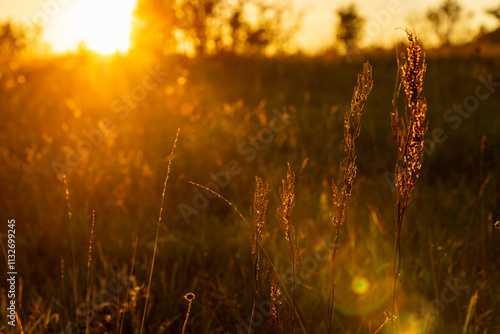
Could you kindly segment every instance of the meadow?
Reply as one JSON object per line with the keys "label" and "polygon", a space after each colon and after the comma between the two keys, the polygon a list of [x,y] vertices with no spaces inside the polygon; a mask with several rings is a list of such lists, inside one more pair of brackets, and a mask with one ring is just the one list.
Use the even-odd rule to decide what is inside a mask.
{"label": "meadow", "polygon": [[[0,62],[0,166],[2,237],[6,234],[8,218],[16,220],[16,250],[18,319],[16,328],[7,325],[6,285],[2,283],[0,332],[44,333],[84,333],[87,318],[90,333],[140,333],[165,178],[171,162],[143,331],[147,333],[182,333],[189,303],[191,309],[184,333],[247,333],[253,307],[255,283],[251,227],[256,177],[269,184],[267,222],[262,234],[254,333],[292,333],[290,319],[294,318],[294,333],[326,333],[332,245],[332,180],[342,184],[344,111],[349,110],[356,81],[365,61],[372,65],[373,85],[361,118],[361,132],[356,141],[357,171],[344,223],[339,232],[335,266],[335,304],[333,310],[334,333],[374,333],[386,319],[384,311],[389,310],[393,281],[396,144],[391,131],[392,102],[398,70],[396,54],[406,52],[403,44],[394,50],[359,53],[349,59],[333,56],[238,56],[226,54],[199,59],[177,55],[155,58],[132,53],[126,56],[102,57],[88,52],[40,59],[2,55]],[[494,227],[500,216],[500,75],[500,55],[484,55],[472,49],[461,52],[427,51],[424,93],[428,106],[423,165],[404,219],[401,234],[402,267],[397,286],[395,333],[500,333],[500,230]],[[289,249],[276,215],[280,202],[280,188],[287,175],[288,163],[295,176],[295,199],[292,221],[299,250],[293,289]],[[280,324],[276,329],[270,313],[272,287],[280,286]],[[213,189],[231,204],[190,181]],[[296,315],[290,312],[292,288],[295,296]],[[190,292],[196,297],[189,302],[183,297]],[[92,240],[90,266],[88,241]],[[179,128],[175,151],[170,155]]]}

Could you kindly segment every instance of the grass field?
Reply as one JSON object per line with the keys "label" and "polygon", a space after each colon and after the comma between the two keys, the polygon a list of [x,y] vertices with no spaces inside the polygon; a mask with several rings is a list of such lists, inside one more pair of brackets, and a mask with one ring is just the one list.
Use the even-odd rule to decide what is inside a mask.
{"label": "grass field", "polygon": [[[326,333],[332,235],[330,216],[332,209],[331,180],[342,181],[343,141],[343,113],[349,108],[354,86],[366,60],[373,67],[373,87],[363,112],[360,135],[356,142],[357,170],[345,222],[340,231],[335,266],[335,302],[332,325],[335,333],[374,333],[384,321],[391,300],[394,250],[394,167],[396,163],[396,145],[392,137],[390,116],[397,72],[396,51],[359,54],[349,62],[342,58],[292,56],[268,58],[223,55],[202,59],[177,56],[145,60],[135,55],[107,58],[85,53],[42,59],[7,57],[0,58],[0,164],[2,243],[7,248],[7,221],[15,218],[18,322],[15,328],[8,325],[7,285],[2,283],[0,331],[8,333],[35,333],[85,332],[85,327],[95,333],[140,333],[165,177],[170,157],[171,162],[143,331],[147,333],[181,333],[189,303],[191,307],[185,333],[247,333],[253,307],[255,280],[252,250],[252,208],[257,177],[269,185],[269,205],[260,248],[260,274],[254,316],[256,333],[275,333],[271,312],[271,286],[280,286],[280,333],[291,333],[292,274],[288,246],[275,214],[280,202],[280,187],[289,167],[295,174],[295,202],[292,219],[299,250],[295,279],[294,333]],[[424,91],[428,106],[423,166],[404,219],[401,235],[402,268],[397,287],[395,333],[500,333],[500,232],[494,225],[500,218],[500,56],[470,52],[445,54],[437,50],[428,52]],[[273,285],[264,273],[271,261],[278,273]],[[69,220],[65,185],[57,174],[66,173],[71,216]],[[233,206],[190,181],[209,187],[231,202]],[[173,156],[169,157],[179,127],[178,141]],[[196,298],[189,302],[183,297],[191,291]],[[90,267],[88,263],[90,237],[92,244]],[[96,217],[91,237],[93,209]],[[3,282],[9,277],[2,269]]]}

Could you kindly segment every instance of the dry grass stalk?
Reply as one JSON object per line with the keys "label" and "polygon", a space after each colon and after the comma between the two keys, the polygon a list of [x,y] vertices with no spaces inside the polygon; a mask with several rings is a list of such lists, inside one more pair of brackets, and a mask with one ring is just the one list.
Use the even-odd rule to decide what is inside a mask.
{"label": "dry grass stalk", "polygon": [[260,243],[263,238],[266,221],[266,216],[269,199],[268,195],[269,191],[269,185],[262,182],[262,179],[256,177],[256,187],[254,195],[254,203],[252,211],[253,225],[253,229],[251,237],[252,247],[252,252],[255,280],[254,298],[252,310],[251,323],[249,327],[249,333],[251,332],[258,291],[259,264],[260,260]]}
{"label": "dry grass stalk", "polygon": [[61,259],[61,269],[60,274],[62,287],[63,293],[64,291],[64,259]]}
{"label": "dry grass stalk", "polygon": [[[411,200],[414,187],[419,176],[423,154],[424,135],[427,129],[426,115],[427,104],[422,94],[424,78],[426,67],[425,56],[422,52],[418,39],[410,31],[406,30],[408,40],[407,55],[403,65],[398,61],[398,66],[401,72],[401,78],[405,93],[405,111],[404,116],[400,117],[397,106],[398,89],[395,93],[393,101],[393,110],[391,114],[391,122],[393,133],[397,146],[398,160],[395,169],[396,180],[395,187],[397,197],[395,211],[395,245],[393,267],[393,287],[390,312],[389,316],[393,319],[390,324],[394,323],[395,316],[394,311],[396,284],[397,280],[400,275],[401,260],[400,243],[400,234],[404,213]],[[401,86],[399,81],[397,87]]]}
{"label": "dry grass stalk", "polygon": [[[246,225],[250,229],[252,229],[248,221],[237,207],[227,199],[220,194],[213,190],[197,183],[189,180],[189,183],[201,188],[202,189],[206,190],[215,195],[220,199],[227,203],[238,215]],[[285,295],[288,300],[292,300],[285,285],[279,276],[275,276],[280,283],[282,288],[281,292]],[[271,267],[276,271],[276,270],[269,255],[264,247],[261,247],[260,251],[262,251],[267,260]],[[304,324],[299,314],[296,314],[299,323],[303,331],[306,332]]]}
{"label": "dry grass stalk", "polygon": [[333,213],[331,216],[331,220],[333,231],[333,237],[331,273],[328,309],[328,324],[327,322],[328,333],[331,333],[335,290],[334,275],[334,264],[338,247],[338,239],[340,227],[345,221],[347,207],[351,194],[353,182],[357,172],[355,148],[355,139],[359,136],[361,127],[361,115],[367,101],[368,96],[373,86],[372,72],[372,68],[367,61],[363,66],[363,73],[358,75],[357,84],[354,89],[350,109],[345,112],[344,117],[344,150],[346,154],[345,160],[341,163],[341,167],[344,171],[343,180],[343,185],[340,191],[334,181],[332,181],[333,205]]}
{"label": "dry grass stalk", "polygon": [[176,135],[172,148],[170,155],[165,179],[162,193],[161,202],[158,221],[157,223],[157,227],[154,248],[153,255],[150,272],[149,280],[147,290],[145,303],[140,332],[142,334],[143,332],[144,325],[148,302],[153,272],[155,259],[157,250],[157,246],[160,226],[161,222],[163,209],[164,199],[166,191],[166,188],[170,173],[171,169],[171,165],[178,138],[180,130],[179,128]]}
{"label": "dry grass stalk", "polygon": [[274,327],[275,334],[281,334],[283,326],[280,316],[281,306],[283,303],[283,296],[278,275],[274,267],[268,264],[267,272],[267,276],[269,277],[271,288],[270,297],[271,295],[271,305],[270,314]]}
{"label": "dry grass stalk", "polygon": [[[462,334],[467,334],[469,325],[472,318],[473,317],[477,302],[478,298],[478,291],[476,291],[474,295],[471,298],[468,307],[468,309],[465,322],[463,327]],[[478,330],[476,327],[475,332]]]}
{"label": "dry grass stalk", "polygon": [[222,200],[226,202],[229,206],[233,208],[233,209],[247,225],[250,229],[250,226],[248,222],[243,215],[233,203],[232,203],[227,199],[215,191],[209,188],[195,182],[191,181],[189,181],[189,183],[201,188],[215,195]]}
{"label": "dry grass stalk", "polygon": [[282,185],[280,188],[280,193],[281,203],[277,210],[277,219],[282,230],[284,232],[286,241],[287,241],[291,256],[292,268],[292,293],[291,326],[291,333],[294,334],[295,306],[295,292],[296,272],[295,268],[300,256],[300,252],[296,239],[294,226],[292,225],[291,218],[292,210],[295,204],[294,192],[295,174],[291,171],[290,164],[288,164],[288,169],[286,179],[282,180]]}
{"label": "dry grass stalk", "polygon": [[61,292],[63,303],[63,304],[67,309],[66,298],[65,289],[64,270],[64,259],[61,259],[60,275],[61,281]]}
{"label": "dry grass stalk", "polygon": [[122,311],[121,323],[120,324],[119,330],[119,334],[121,334],[123,329],[125,314],[127,310],[128,306],[128,300],[130,293],[130,289],[132,278],[135,261],[136,254],[138,242],[138,236],[136,236],[136,240],[133,244],[133,257],[132,255],[130,274],[129,273],[127,288],[126,293],[126,297],[124,303],[124,307]]}
{"label": "dry grass stalk", "polygon": [[185,299],[189,302],[185,320],[183,326],[181,334],[184,334],[190,314],[192,301],[195,299],[195,294],[191,292],[184,296]]}
{"label": "dry grass stalk", "polygon": [[92,245],[94,233],[95,217],[95,209],[93,212],[91,228],[90,235],[88,255],[87,272],[87,281],[86,302],[86,333],[89,333],[90,311],[90,268],[92,256]]}
{"label": "dry grass stalk", "polygon": [[264,184],[260,178],[256,177],[256,187],[254,195],[254,204],[252,212],[251,212],[253,220],[252,245],[252,251],[254,267],[258,270],[259,268],[259,263],[260,255],[259,253],[260,243],[263,237],[266,221],[266,217],[267,209],[269,202],[269,187],[268,183]]}
{"label": "dry grass stalk", "polygon": [[76,323],[78,323],[78,312],[76,311],[78,307],[77,304],[78,304],[77,281],[77,270],[75,253],[74,232],[74,228],[72,222],[72,214],[71,207],[69,199],[69,189],[66,174],[63,174],[62,177],[65,188],[65,196],[67,204],[68,212],[68,217],[70,232],[71,245],[72,249],[73,273],[73,294],[75,306],[76,316]]}

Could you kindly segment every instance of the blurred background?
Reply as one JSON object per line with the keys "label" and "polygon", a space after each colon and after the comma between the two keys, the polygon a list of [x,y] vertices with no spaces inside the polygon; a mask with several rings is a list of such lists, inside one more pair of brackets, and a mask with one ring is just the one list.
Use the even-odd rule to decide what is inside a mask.
{"label": "blurred background", "polygon": [[[187,306],[184,294],[195,292],[187,333],[246,333],[252,309],[254,282],[249,228],[228,204],[188,181],[214,189],[238,208],[249,223],[256,175],[269,183],[271,191],[264,245],[269,257],[262,256],[261,271],[271,260],[284,280],[284,291],[292,289],[286,278],[291,269],[286,242],[275,218],[281,181],[286,175],[287,161],[296,175],[296,204],[292,215],[302,255],[298,268],[296,333],[325,333],[330,272],[329,247],[331,241],[332,179],[339,184],[342,176],[344,112],[349,109],[355,83],[365,61],[372,65],[374,85],[363,114],[361,134],[357,141],[357,174],[345,224],[341,230],[335,278],[337,289],[334,325],[337,333],[372,333],[384,322],[392,287],[395,195],[393,191],[396,148],[391,133],[390,118],[399,62],[403,60],[407,27],[418,34],[428,65],[424,86],[429,121],[422,172],[406,214],[401,239],[402,275],[398,290],[396,330],[401,333],[500,333],[500,268],[498,264],[500,204],[500,4],[489,1],[344,1],[128,0],[27,0],[0,2],[0,213],[3,222],[15,218],[19,316],[25,333],[75,333],[84,327],[88,273],[90,285],[91,333],[140,332],[164,179],[177,128],[181,128],[168,182],[144,332],[180,334]],[[272,334],[275,328],[265,307],[257,331]],[[96,212],[91,267],[87,267],[92,210]],[[264,304],[270,300],[268,280],[264,277],[257,298]],[[288,302],[283,302],[283,333],[290,332]],[[5,320],[7,298],[2,284],[1,315]],[[67,175],[71,221],[62,174]],[[0,331],[18,333],[1,320]],[[2,242],[5,246],[7,225],[1,224]]]}

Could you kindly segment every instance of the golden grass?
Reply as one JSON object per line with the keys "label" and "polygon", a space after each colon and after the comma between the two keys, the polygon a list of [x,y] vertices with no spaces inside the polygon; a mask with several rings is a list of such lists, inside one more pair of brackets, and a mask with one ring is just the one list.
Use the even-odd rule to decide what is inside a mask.
{"label": "golden grass", "polygon": [[158,221],[157,223],[157,227],[154,246],[153,255],[150,272],[148,284],[144,309],[141,325],[140,332],[142,334],[145,320],[149,295],[151,284],[157,248],[159,232],[162,216],[164,201],[166,190],[167,183],[170,175],[172,161],[177,142],[180,130],[180,127],[177,131],[170,155],[165,179],[162,193],[161,202]]}
{"label": "golden grass", "polygon": [[278,274],[274,268],[270,265],[268,265],[267,274],[269,278],[271,286],[270,297],[271,295],[271,307],[270,314],[274,327],[275,334],[279,334],[282,333],[283,326],[282,321],[280,317],[281,306],[283,303],[282,299],[283,295],[280,287]]}
{"label": "golden grass", "polygon": [[[215,195],[220,199],[227,203],[238,215],[246,225],[249,229],[253,230],[248,221],[237,207],[231,202],[223,196],[217,192],[209,188],[192,181],[189,181],[189,183],[201,188],[202,189],[206,190]],[[280,293],[282,293],[287,297],[291,305],[293,298],[289,294],[284,283],[281,279],[279,275],[276,274],[276,278],[279,282],[281,286]],[[268,263],[276,273],[277,270],[272,261],[271,258],[265,248],[260,244],[260,247],[265,256],[268,261]],[[306,332],[304,324],[299,314],[295,312],[293,316],[297,316],[297,318],[303,331]]]}
{"label": "golden grass", "polygon": [[[391,328],[396,318],[395,311],[396,288],[397,280],[400,276],[401,261],[400,238],[403,219],[405,211],[411,200],[413,191],[420,172],[423,155],[424,135],[427,129],[426,115],[427,104],[422,94],[424,79],[426,68],[425,56],[422,51],[417,37],[406,29],[409,44],[407,50],[407,55],[402,65],[398,59],[398,67],[401,72],[401,79],[398,75],[397,86],[393,101],[393,110],[391,114],[391,122],[393,134],[397,145],[397,161],[395,169],[396,180],[395,187],[397,196],[395,210],[395,244],[393,266],[393,288],[390,308]],[[397,105],[401,83],[404,88],[405,94],[405,109],[404,116],[400,117]]]}
{"label": "golden grass", "polygon": [[[417,197],[422,200],[417,216],[412,217],[409,205],[403,221],[395,217],[395,236],[400,239],[405,263],[411,261],[412,271],[403,271],[406,285],[413,288],[403,297],[400,281],[391,301],[393,271],[399,271],[401,252],[392,239],[392,227],[387,234],[387,226],[392,226],[392,214],[400,207],[405,207],[404,199],[416,199],[418,187],[407,181],[423,177],[411,173],[420,168],[420,161],[408,153],[419,151],[417,135],[404,139],[404,131],[411,131],[413,125],[404,112],[403,89],[410,105],[420,103],[414,88],[404,84],[417,72],[401,57],[400,100],[393,112],[395,132],[402,131],[398,142],[398,185],[416,188],[410,191],[410,198],[402,191],[388,201],[390,191],[384,191],[377,177],[385,169],[386,157],[396,152],[386,152],[384,140],[388,136],[383,125],[380,128],[387,99],[382,94],[392,93],[392,71],[383,71],[396,63],[393,60],[369,55],[374,69],[379,68],[375,89],[367,102],[356,91],[351,103],[360,107],[365,101],[370,113],[362,116],[363,136],[356,138],[360,131],[351,109],[340,107],[352,96],[351,88],[337,78],[354,78],[362,64],[319,63],[317,58],[303,66],[296,62],[266,61],[249,71],[234,74],[235,87],[240,76],[251,85],[249,79],[257,77],[255,91],[245,95],[241,88],[225,91],[226,76],[219,75],[223,83],[205,82],[205,77],[218,79],[213,73],[223,73],[217,58],[217,68],[210,64],[173,60],[171,63],[179,67],[172,71],[173,77],[143,101],[125,123],[115,119],[116,130],[104,133],[103,142],[64,180],[65,200],[60,189],[51,194],[52,175],[43,174],[41,166],[46,166],[66,152],[63,145],[76,146],[81,128],[91,129],[103,110],[109,110],[109,100],[140,78],[140,68],[120,64],[124,80],[115,80],[113,71],[109,78],[121,83],[115,91],[95,84],[96,93],[100,87],[104,96],[88,101],[78,102],[90,93],[79,94],[92,84],[79,84],[66,90],[62,73],[53,76],[60,92],[50,99],[36,99],[39,91],[44,94],[45,75],[21,64],[21,71],[3,72],[2,83],[16,82],[16,76],[21,74],[27,79],[25,84],[8,89],[2,104],[13,105],[11,117],[16,122],[15,106],[25,95],[33,94],[34,100],[28,105],[19,104],[31,113],[32,108],[36,120],[38,104],[54,109],[53,118],[45,119],[45,111],[39,113],[40,132],[9,143],[1,153],[6,181],[10,176],[10,169],[18,169],[25,175],[17,186],[7,183],[5,207],[10,206],[9,212],[17,211],[26,227],[21,232],[22,279],[18,285],[32,287],[19,297],[19,316],[27,333],[60,332],[67,324],[83,332],[84,315],[78,311],[79,322],[75,323],[75,314],[87,300],[87,325],[91,331],[179,332],[183,326],[186,332],[220,332],[222,329],[233,332],[241,315],[246,324],[250,313],[261,312],[259,301],[271,302],[270,319],[255,315],[254,325],[263,319],[259,332],[290,332],[290,304],[295,305],[295,330],[302,333],[326,332],[326,292],[330,287],[333,319],[329,319],[333,332],[372,333],[384,321],[382,312],[386,307],[386,321],[380,331],[387,332],[395,314],[398,318],[393,331],[407,329],[408,314],[440,295],[440,281],[452,275],[469,286],[466,292],[439,314],[426,330],[443,332],[471,332],[495,328],[495,321],[487,318],[495,311],[495,304],[485,297],[496,281],[486,269],[496,253],[495,241],[500,224],[495,204],[497,179],[493,175],[491,184],[486,181],[481,185],[480,195],[472,204],[465,203],[476,190],[462,175],[474,172],[453,161],[454,177],[445,181],[443,176],[449,170],[438,162],[460,157],[446,148],[463,142],[458,140],[464,133],[470,134],[470,142],[482,137],[480,179],[497,164],[495,137],[490,134],[495,123],[488,121],[487,115],[464,121],[463,129],[445,134],[451,138],[431,161],[442,169],[428,169],[429,175],[439,181],[439,187],[430,182],[426,191]],[[161,209],[192,198],[190,184],[182,182],[193,177],[204,177],[212,166],[222,166],[222,163],[233,157],[242,163],[244,157],[235,155],[235,143],[256,134],[256,130],[273,124],[267,109],[254,114],[252,107],[261,99],[270,105],[283,101],[295,105],[300,122],[289,122],[282,132],[273,134],[276,139],[258,153],[255,161],[243,166],[244,173],[217,195],[234,209],[217,211],[222,213],[216,220],[209,214],[198,215],[196,225],[186,226],[174,211],[162,228],[174,232],[157,236],[153,263],[146,244],[138,247],[137,233],[154,233],[154,223],[144,227],[137,226],[137,222],[147,222],[152,212],[158,214],[157,208],[150,206],[152,184],[157,176],[157,167],[167,165],[158,138],[174,124],[185,124],[190,135],[184,155],[186,158],[178,178],[172,184],[175,165],[167,185],[176,192],[172,203],[163,191]],[[458,71],[450,78],[445,58],[429,68],[425,89],[429,98],[429,107],[450,105],[457,96],[466,96],[474,83],[471,75],[493,73],[498,64],[491,65],[480,57],[467,59],[465,64],[451,60],[449,65]],[[259,184],[253,193],[253,174],[265,175],[260,187],[268,188],[268,180],[274,191],[268,209],[276,214],[275,206],[286,202],[278,191],[280,178],[289,179],[282,160],[287,159],[294,168],[297,183],[293,182],[293,205],[289,211],[289,224],[294,230],[284,231],[285,239],[280,235],[275,243],[276,221],[266,220],[266,212],[257,208]],[[339,273],[365,269],[358,260],[369,261],[382,268],[379,276],[364,270],[362,273],[370,285],[368,289],[382,286],[382,292],[375,304],[365,295],[342,298],[341,290],[349,291],[350,276]],[[295,295],[292,297],[291,284],[278,276],[290,268],[288,246],[282,243],[295,238],[304,246],[304,257],[321,252],[321,260],[309,264],[310,271],[304,271],[306,261],[291,271],[297,275]],[[90,245],[80,237],[88,233],[88,219],[81,219],[89,204],[102,214],[107,223],[98,230],[116,236],[101,249],[97,236]],[[345,115],[344,134],[348,140],[332,139],[329,130],[341,125],[339,110],[349,109]],[[332,257],[316,244],[315,239],[335,235]],[[103,303],[93,304],[99,288],[118,287]],[[454,80],[453,97],[441,96],[435,88]],[[82,111],[79,118],[66,110],[65,96]],[[182,300],[184,293],[194,291],[198,299],[190,307]],[[276,92],[265,83],[274,83],[274,64],[283,69],[277,79]],[[481,110],[494,110],[494,99],[481,101]],[[90,247],[94,259],[87,261],[87,273],[82,272],[86,259],[85,248]],[[118,274],[118,282],[109,274],[111,267],[125,266]],[[231,211],[234,210],[250,227],[239,230],[238,220]],[[367,302],[372,307],[361,312],[350,304]],[[328,204],[329,185],[323,180],[332,178],[333,204]],[[332,163],[340,144],[348,153]],[[266,265],[270,266],[269,283],[260,276]],[[96,317],[88,324],[89,295],[91,312],[96,305]],[[297,84],[289,87],[282,79],[293,76]],[[386,249],[386,243],[391,243],[390,255],[372,250]],[[40,185],[31,195],[27,186],[32,182]],[[53,289],[49,286],[52,277],[63,289]],[[439,123],[441,115],[433,115],[433,121],[448,127],[452,124]],[[26,144],[36,143],[36,147],[26,149],[26,157],[22,154]],[[8,198],[10,194],[26,194],[14,201]],[[176,86],[177,75],[188,84]],[[330,275],[330,261],[335,264],[335,276]],[[307,330],[301,330],[298,323],[301,316]],[[375,218],[367,219],[367,204]],[[340,172],[331,173],[342,159]],[[342,261],[353,263],[352,268],[341,266]],[[458,190],[468,190],[458,197],[452,196]],[[22,210],[33,199],[33,209]],[[436,198],[443,198],[443,203],[428,203]],[[168,247],[169,255],[164,258],[162,247]],[[424,239],[406,240],[406,234]],[[336,248],[341,243],[354,251]],[[41,81],[30,81],[34,72]],[[426,217],[420,224],[406,224]],[[0,331],[16,332],[0,325]],[[452,182],[465,183],[454,189]],[[251,216],[248,209],[254,194]],[[46,191],[48,201],[40,200]],[[129,273],[128,286],[123,278]],[[402,150],[409,142],[417,143]],[[80,80],[88,79],[84,71]],[[367,156],[359,152],[372,150]],[[380,191],[380,195],[363,191]],[[349,234],[349,245],[343,244]],[[488,154],[488,141],[493,147]],[[241,98],[239,102],[224,101]],[[58,319],[54,315],[67,313]],[[37,267],[29,258],[39,262]],[[65,59],[56,60],[64,65]],[[87,278],[87,294],[84,287]]]}
{"label": "golden grass", "polygon": [[[75,254],[74,230],[74,228],[72,221],[72,215],[71,206],[69,198],[69,188],[66,174],[62,174],[62,178],[65,188],[65,196],[67,204],[68,216],[69,226],[70,232],[71,248],[72,254],[73,276],[73,293],[75,308],[77,310],[78,301],[77,278],[77,270]],[[76,323],[78,323],[78,312],[76,312]]]}
{"label": "golden grass", "polygon": [[227,199],[215,191],[209,188],[195,182],[191,181],[189,181],[189,183],[201,188],[215,195],[219,198],[225,202],[231,207],[233,208],[233,209],[246,224],[250,229],[250,226],[248,222],[243,215],[236,206]]}
{"label": "golden grass", "polygon": [[292,269],[292,284],[291,319],[291,333],[294,334],[294,327],[296,307],[295,306],[296,263],[300,256],[300,249],[299,249],[295,234],[295,229],[292,223],[291,217],[292,215],[292,210],[295,204],[295,194],[294,190],[295,184],[295,174],[291,170],[290,164],[288,162],[288,168],[286,178],[282,180],[282,185],[280,188],[280,205],[277,210],[277,220],[285,236],[288,246],[290,252]]}
{"label": "golden grass", "polygon": [[86,334],[90,332],[89,330],[90,316],[90,305],[89,307],[90,301],[91,286],[90,281],[90,272],[92,256],[92,245],[94,233],[95,217],[95,211],[94,209],[92,216],[92,220],[89,241],[88,257],[87,266],[87,280],[86,303],[86,331],[85,329]]}
{"label": "golden grass", "polygon": [[[253,230],[251,235],[252,251],[252,255],[254,270],[254,281],[255,279],[254,298],[251,317],[252,323],[257,299],[259,278],[260,248],[260,243],[263,237],[266,223],[266,215],[269,202],[269,184],[264,184],[261,178],[256,177],[256,187],[254,195],[254,204],[251,213],[253,220]],[[250,324],[249,329],[250,334],[252,327]]]}
{"label": "golden grass", "polygon": [[188,301],[188,308],[186,314],[185,320],[183,325],[182,332],[181,334],[184,334],[190,314],[191,309],[191,305],[193,301],[195,298],[195,294],[191,292],[187,294],[183,297]]}
{"label": "golden grass", "polygon": [[253,220],[252,243],[252,247],[253,263],[256,270],[256,276],[258,276],[259,263],[260,257],[260,243],[263,237],[266,223],[266,217],[267,209],[269,202],[269,185],[263,182],[261,178],[256,177],[256,187],[254,195],[254,204],[253,209],[251,213]]}
{"label": "golden grass", "polygon": [[128,307],[128,299],[130,294],[131,278],[132,277],[135,263],[135,260],[138,242],[138,237],[137,235],[135,241],[133,244],[133,253],[131,263],[131,267],[127,285],[126,296],[124,303],[124,308],[122,309],[122,313],[120,325],[119,330],[119,334],[121,334],[123,329],[125,315]]}
{"label": "golden grass", "polygon": [[478,291],[476,291],[470,300],[467,311],[466,319],[463,327],[462,334],[466,334],[468,332],[468,328],[477,303],[478,297]]}
{"label": "golden grass", "polygon": [[332,321],[335,292],[334,271],[334,264],[339,243],[338,242],[340,226],[345,222],[347,207],[351,195],[353,182],[357,172],[355,146],[355,140],[360,134],[362,113],[373,85],[372,70],[370,65],[367,61],[363,66],[363,73],[358,75],[357,85],[355,86],[350,109],[344,113],[344,149],[346,156],[345,160],[341,163],[341,167],[344,171],[342,187],[340,191],[335,182],[332,179],[332,191],[333,213],[331,216],[331,221],[333,232],[333,242],[329,296],[327,323],[327,330],[330,334],[332,330]]}

